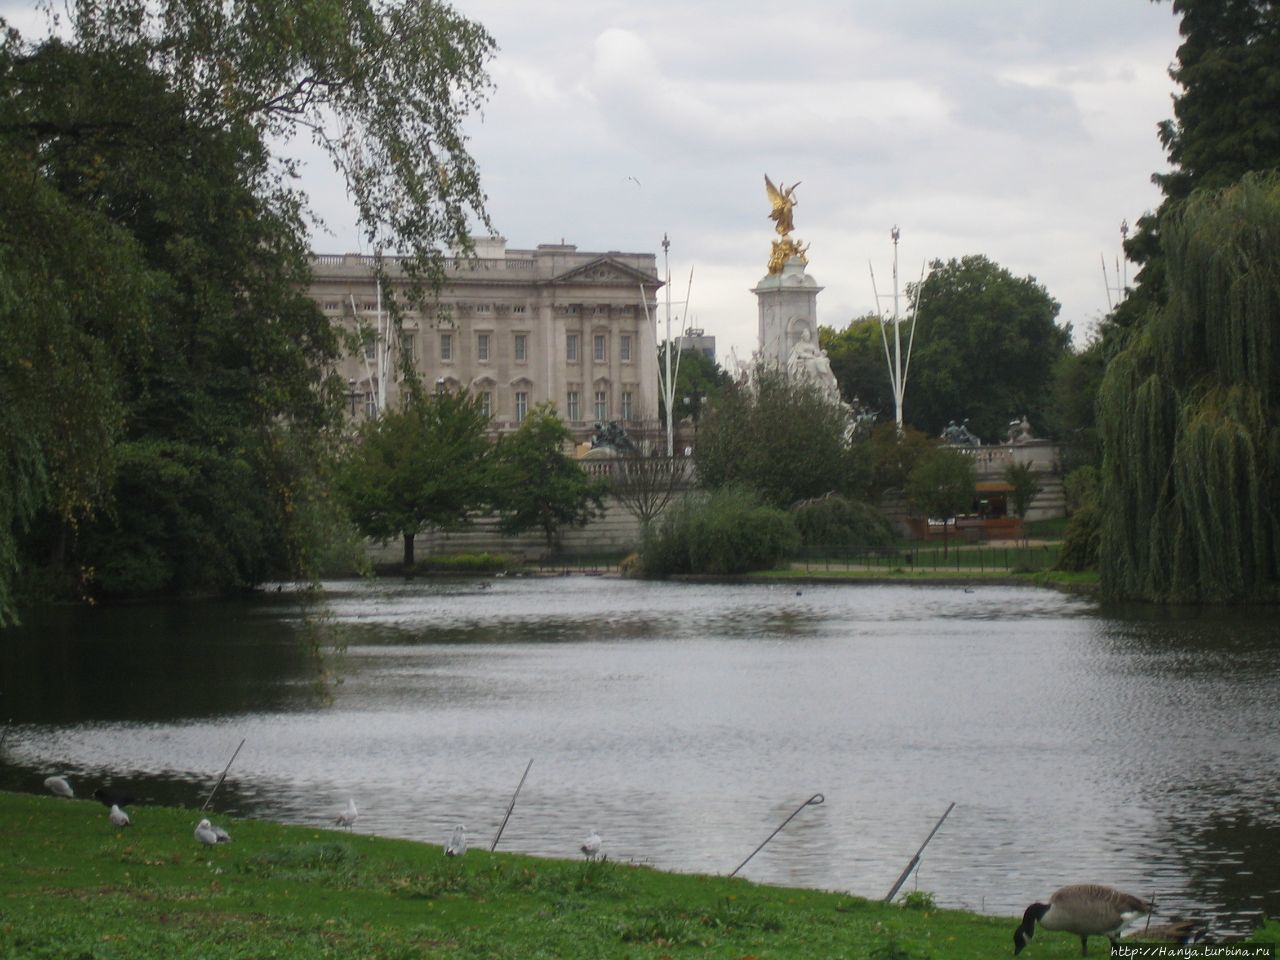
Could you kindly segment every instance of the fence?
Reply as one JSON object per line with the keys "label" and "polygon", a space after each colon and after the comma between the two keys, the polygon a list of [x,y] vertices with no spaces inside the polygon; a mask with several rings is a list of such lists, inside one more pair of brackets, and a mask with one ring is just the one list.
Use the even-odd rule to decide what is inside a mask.
{"label": "fence", "polygon": [[897,549],[874,551],[821,547],[802,548],[792,562],[793,568],[807,571],[890,572],[922,571],[971,573],[1036,571],[1051,568],[1057,559],[1058,546],[1038,544],[990,547],[953,544],[945,545],[930,543]]}

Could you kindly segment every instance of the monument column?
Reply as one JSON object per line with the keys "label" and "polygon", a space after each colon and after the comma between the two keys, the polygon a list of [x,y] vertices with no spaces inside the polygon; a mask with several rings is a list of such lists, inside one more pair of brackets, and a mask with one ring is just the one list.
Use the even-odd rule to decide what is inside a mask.
{"label": "monument column", "polygon": [[759,312],[758,340],[760,357],[769,366],[785,369],[789,357],[806,329],[814,345],[818,342],[816,297],[823,288],[819,287],[814,279],[806,274],[806,263],[801,257],[794,256],[787,258],[779,273],[770,273],[761,279],[752,291],[757,296]]}

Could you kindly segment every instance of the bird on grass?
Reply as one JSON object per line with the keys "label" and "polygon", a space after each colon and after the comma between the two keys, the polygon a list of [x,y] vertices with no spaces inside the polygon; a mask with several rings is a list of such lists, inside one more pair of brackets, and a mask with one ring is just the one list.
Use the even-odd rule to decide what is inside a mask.
{"label": "bird on grass", "polygon": [[446,845],[444,851],[445,855],[451,857],[464,855],[467,848],[465,827],[462,825],[458,825],[454,829],[450,839]]}
{"label": "bird on grass", "polygon": [[112,804],[109,814],[109,820],[116,828],[123,828],[131,826],[131,822],[129,816],[117,804]]}
{"label": "bird on grass", "polygon": [[43,781],[43,786],[55,795],[70,798],[74,798],[74,792],[68,781],[63,776],[50,776]]}
{"label": "bird on grass", "polygon": [[111,787],[99,787],[93,791],[92,797],[107,807],[116,806],[125,807],[135,802],[135,797],[127,791]]}
{"label": "bird on grass", "polygon": [[1210,928],[1205,921],[1194,919],[1186,920],[1175,916],[1170,921],[1151,925],[1145,928],[1136,928],[1127,932],[1127,937],[1136,941],[1151,942],[1168,942],[1180,944],[1189,944],[1205,942]]}
{"label": "bird on grass", "polygon": [[1128,922],[1151,911],[1151,905],[1138,897],[1104,885],[1078,884],[1063,887],[1051,894],[1048,904],[1037,902],[1027,907],[1021,923],[1014,932],[1015,956],[1020,953],[1034,934],[1037,921],[1045,929],[1072,933],[1080,937],[1083,956],[1087,956],[1087,941],[1089,936],[1105,936],[1115,945],[1121,929]]}
{"label": "bird on grass", "polygon": [[593,861],[601,857],[602,840],[599,834],[593,829],[586,839],[580,844],[580,849],[586,858]]}
{"label": "bird on grass", "polygon": [[345,827],[349,830],[353,827],[357,820],[359,815],[354,799],[348,798],[345,810],[338,815],[333,822],[336,826]]}
{"label": "bird on grass", "polygon": [[194,836],[201,844],[212,845],[231,842],[231,837],[224,829],[212,825],[208,819],[202,819],[195,829]]}

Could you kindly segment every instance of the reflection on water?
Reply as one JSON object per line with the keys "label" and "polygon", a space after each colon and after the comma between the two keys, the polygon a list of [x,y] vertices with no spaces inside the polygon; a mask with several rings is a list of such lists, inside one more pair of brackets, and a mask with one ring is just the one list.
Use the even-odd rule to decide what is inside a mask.
{"label": "reflection on water", "polygon": [[526,762],[535,762],[502,841],[503,849],[570,857],[591,828],[601,832],[608,855],[672,869],[728,873],[808,796],[821,791],[827,803],[804,810],[742,872],[753,879],[883,896],[950,800],[957,805],[907,886],[933,891],[941,903],[1012,915],[1065,882],[1107,882],[1156,898],[1163,913],[1211,913],[1233,928],[1280,907],[1280,814],[1274,800],[1280,757],[1274,710],[1280,677],[1268,614],[1102,609],[1088,601],[1033,589],[644,584],[595,577],[332,585],[308,614],[289,592],[247,602],[46,613],[0,643],[0,710],[12,717],[0,787],[35,790],[46,773],[66,770],[86,794],[106,777],[132,782],[153,799],[199,806],[242,736],[247,742],[215,804],[220,811],[317,824],[337,814],[350,795],[361,805],[360,830],[443,842],[455,822],[467,823],[477,846],[492,838]]}

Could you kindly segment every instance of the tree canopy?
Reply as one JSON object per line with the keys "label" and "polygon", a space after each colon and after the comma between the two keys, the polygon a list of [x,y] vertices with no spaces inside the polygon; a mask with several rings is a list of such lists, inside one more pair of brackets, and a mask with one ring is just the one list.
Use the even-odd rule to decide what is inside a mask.
{"label": "tree canopy", "polygon": [[0,478],[0,623],[13,616],[13,579],[22,559],[54,560],[78,593],[224,589],[303,569],[328,503],[320,469],[335,434],[340,389],[327,373],[338,348],[325,318],[307,298],[306,198],[296,190],[290,137],[313,136],[345,177],[369,237],[410,255],[414,274],[430,279],[442,246],[466,236],[469,218],[484,221],[482,195],[459,123],[488,90],[483,65],[494,46],[483,30],[435,2],[388,7],[359,0],[323,0],[305,5],[76,0],[61,16],[60,36],[29,41],[10,29],[0,34],[0,385],[6,404],[0,420],[4,477]]}
{"label": "tree canopy", "polygon": [[341,497],[361,533],[383,541],[400,535],[404,546],[403,562],[406,569],[414,564],[414,535],[430,527],[449,529],[468,523],[471,513],[487,505],[493,497],[493,448],[486,434],[488,422],[479,397],[456,391],[443,391],[433,395],[410,392],[404,404],[364,423],[339,472]]}
{"label": "tree canopy", "polygon": [[1060,306],[1033,277],[1018,278],[982,255],[933,263],[920,293],[915,341],[906,384],[904,421],[935,437],[951,421],[970,420],[969,428],[987,443],[1004,439],[1010,420],[1026,415],[1034,425],[1044,423],[1053,366],[1070,344],[1070,328],[1055,324]]}
{"label": "tree canopy", "polygon": [[1104,441],[1100,567],[1105,591],[1112,596],[1168,600],[1234,601],[1275,597],[1280,576],[1280,329],[1280,177],[1251,175],[1224,191],[1200,191],[1161,218],[1168,299],[1108,367],[1099,402]]}
{"label": "tree canopy", "polygon": [[825,400],[815,386],[790,380],[785,372],[758,365],[751,385],[731,384],[704,416],[694,457],[699,482],[708,487],[741,486],[754,490],[770,505],[786,509],[799,500],[820,496],[832,491],[861,490],[865,484],[860,461],[856,461],[844,439],[848,424],[844,409]]}
{"label": "tree canopy", "polygon": [[582,526],[601,513],[608,482],[592,478],[564,453],[571,440],[571,434],[557,415],[553,403],[547,401],[530,411],[515,432],[500,438],[497,451],[499,530],[512,534],[537,529],[543,534],[548,551],[552,550],[559,528],[566,526]]}

